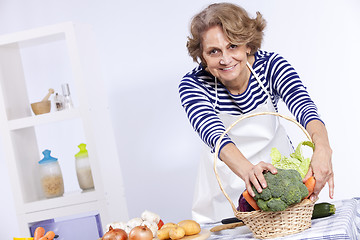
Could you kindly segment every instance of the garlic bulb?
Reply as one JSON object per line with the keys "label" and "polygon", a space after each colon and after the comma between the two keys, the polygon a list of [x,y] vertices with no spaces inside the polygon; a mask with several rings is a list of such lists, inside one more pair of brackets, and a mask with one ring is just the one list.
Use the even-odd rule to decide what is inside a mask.
{"label": "garlic bulb", "polygon": [[110,228],[110,226],[114,229],[121,229],[125,230],[125,229],[127,226],[128,225],[124,222],[112,222],[114,223],[107,224],[106,227],[106,232],[108,232]]}
{"label": "garlic bulb", "polygon": [[151,222],[155,222],[156,224],[159,223],[160,219],[160,216],[156,214],[146,210],[141,214],[141,218],[145,221]]}
{"label": "garlic bulb", "polygon": [[143,219],[141,218],[134,218],[132,219],[127,222],[127,226],[132,229],[133,228],[137,226],[141,226],[141,225],[143,221]]}

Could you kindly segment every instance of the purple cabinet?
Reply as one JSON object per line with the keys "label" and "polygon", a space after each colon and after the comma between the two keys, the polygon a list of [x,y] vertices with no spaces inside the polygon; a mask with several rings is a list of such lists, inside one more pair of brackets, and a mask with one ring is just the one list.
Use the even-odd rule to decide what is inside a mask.
{"label": "purple cabinet", "polygon": [[77,239],[96,240],[102,237],[103,233],[101,222],[99,214],[95,215],[68,219],[62,220],[57,221],[56,219],[51,219],[39,222],[33,223],[30,227],[31,236],[33,236],[36,228],[40,226],[44,228],[46,232],[51,230],[58,236],[57,240],[66,240]]}

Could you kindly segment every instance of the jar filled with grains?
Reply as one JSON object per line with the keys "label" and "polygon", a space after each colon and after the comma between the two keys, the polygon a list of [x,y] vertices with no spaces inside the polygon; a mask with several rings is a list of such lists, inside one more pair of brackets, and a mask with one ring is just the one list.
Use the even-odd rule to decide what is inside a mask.
{"label": "jar filled with grains", "polygon": [[44,194],[47,198],[58,197],[63,195],[64,193],[64,186],[62,174],[60,166],[58,162],[58,159],[53,157],[50,155],[51,151],[49,150],[44,150],[43,153],[44,157],[40,162],[39,160],[40,168],[40,175],[41,183]]}

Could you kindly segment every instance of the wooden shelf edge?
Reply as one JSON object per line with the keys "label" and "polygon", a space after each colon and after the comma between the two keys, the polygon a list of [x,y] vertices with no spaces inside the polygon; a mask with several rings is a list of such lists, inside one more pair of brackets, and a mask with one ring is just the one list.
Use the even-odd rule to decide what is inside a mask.
{"label": "wooden shelf edge", "polygon": [[33,202],[23,204],[22,210],[19,213],[25,214],[43,211],[72,206],[86,203],[95,202],[101,200],[105,198],[104,196],[100,195],[100,193],[94,190],[93,191],[85,192],[80,192],[68,193],[61,197],[40,200]]}
{"label": "wooden shelf edge", "polygon": [[14,42],[22,42],[31,40],[36,39],[38,39],[54,35],[61,34],[65,33],[73,28],[74,23],[70,22],[64,22],[58,24],[47,26],[37,28],[18,32],[5,34],[0,37],[0,46],[10,44]]}
{"label": "wooden shelf edge", "polygon": [[52,112],[44,114],[27,117],[22,118],[8,121],[8,124],[9,130],[16,130],[29,127],[33,127],[39,125],[51,123],[60,121],[67,120],[75,119],[80,117],[80,111],[77,107],[72,109],[64,110],[56,112]]}
{"label": "wooden shelf edge", "polygon": [[26,213],[20,213],[19,216],[22,216],[23,220],[26,221],[26,225],[29,226],[28,224],[45,220],[52,219],[56,219],[66,217],[73,216],[81,214],[84,215],[85,213],[90,214],[88,213],[100,214],[100,209],[101,209],[100,205],[102,205],[105,200],[97,200],[99,201],[94,201],[66,206],[44,210],[34,212]]}

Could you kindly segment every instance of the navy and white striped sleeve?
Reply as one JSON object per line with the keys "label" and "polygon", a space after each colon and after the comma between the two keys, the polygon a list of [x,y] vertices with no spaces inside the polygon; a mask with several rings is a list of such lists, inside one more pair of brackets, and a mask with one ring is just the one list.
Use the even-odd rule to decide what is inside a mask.
{"label": "navy and white striped sleeve", "polygon": [[[200,83],[190,77],[184,77],[180,83],[179,88],[180,97],[181,103],[184,108],[188,118],[191,124],[194,129],[199,135],[203,141],[205,143],[211,148],[213,153],[215,150],[215,146],[222,133],[226,130],[220,118],[216,114],[212,104],[210,100],[206,91]],[[232,142],[230,138],[226,134],[221,142],[219,154],[223,147],[227,144]]]}
{"label": "navy and white striped sleeve", "polygon": [[301,81],[297,73],[293,67],[282,57],[278,55],[274,55],[269,64],[269,69],[271,77],[271,81],[273,82],[273,90],[282,98],[289,110],[295,117],[298,122],[303,126],[306,127],[307,123],[313,120],[318,120],[322,121],[319,116],[317,108],[315,104],[310,97],[305,87]]}

